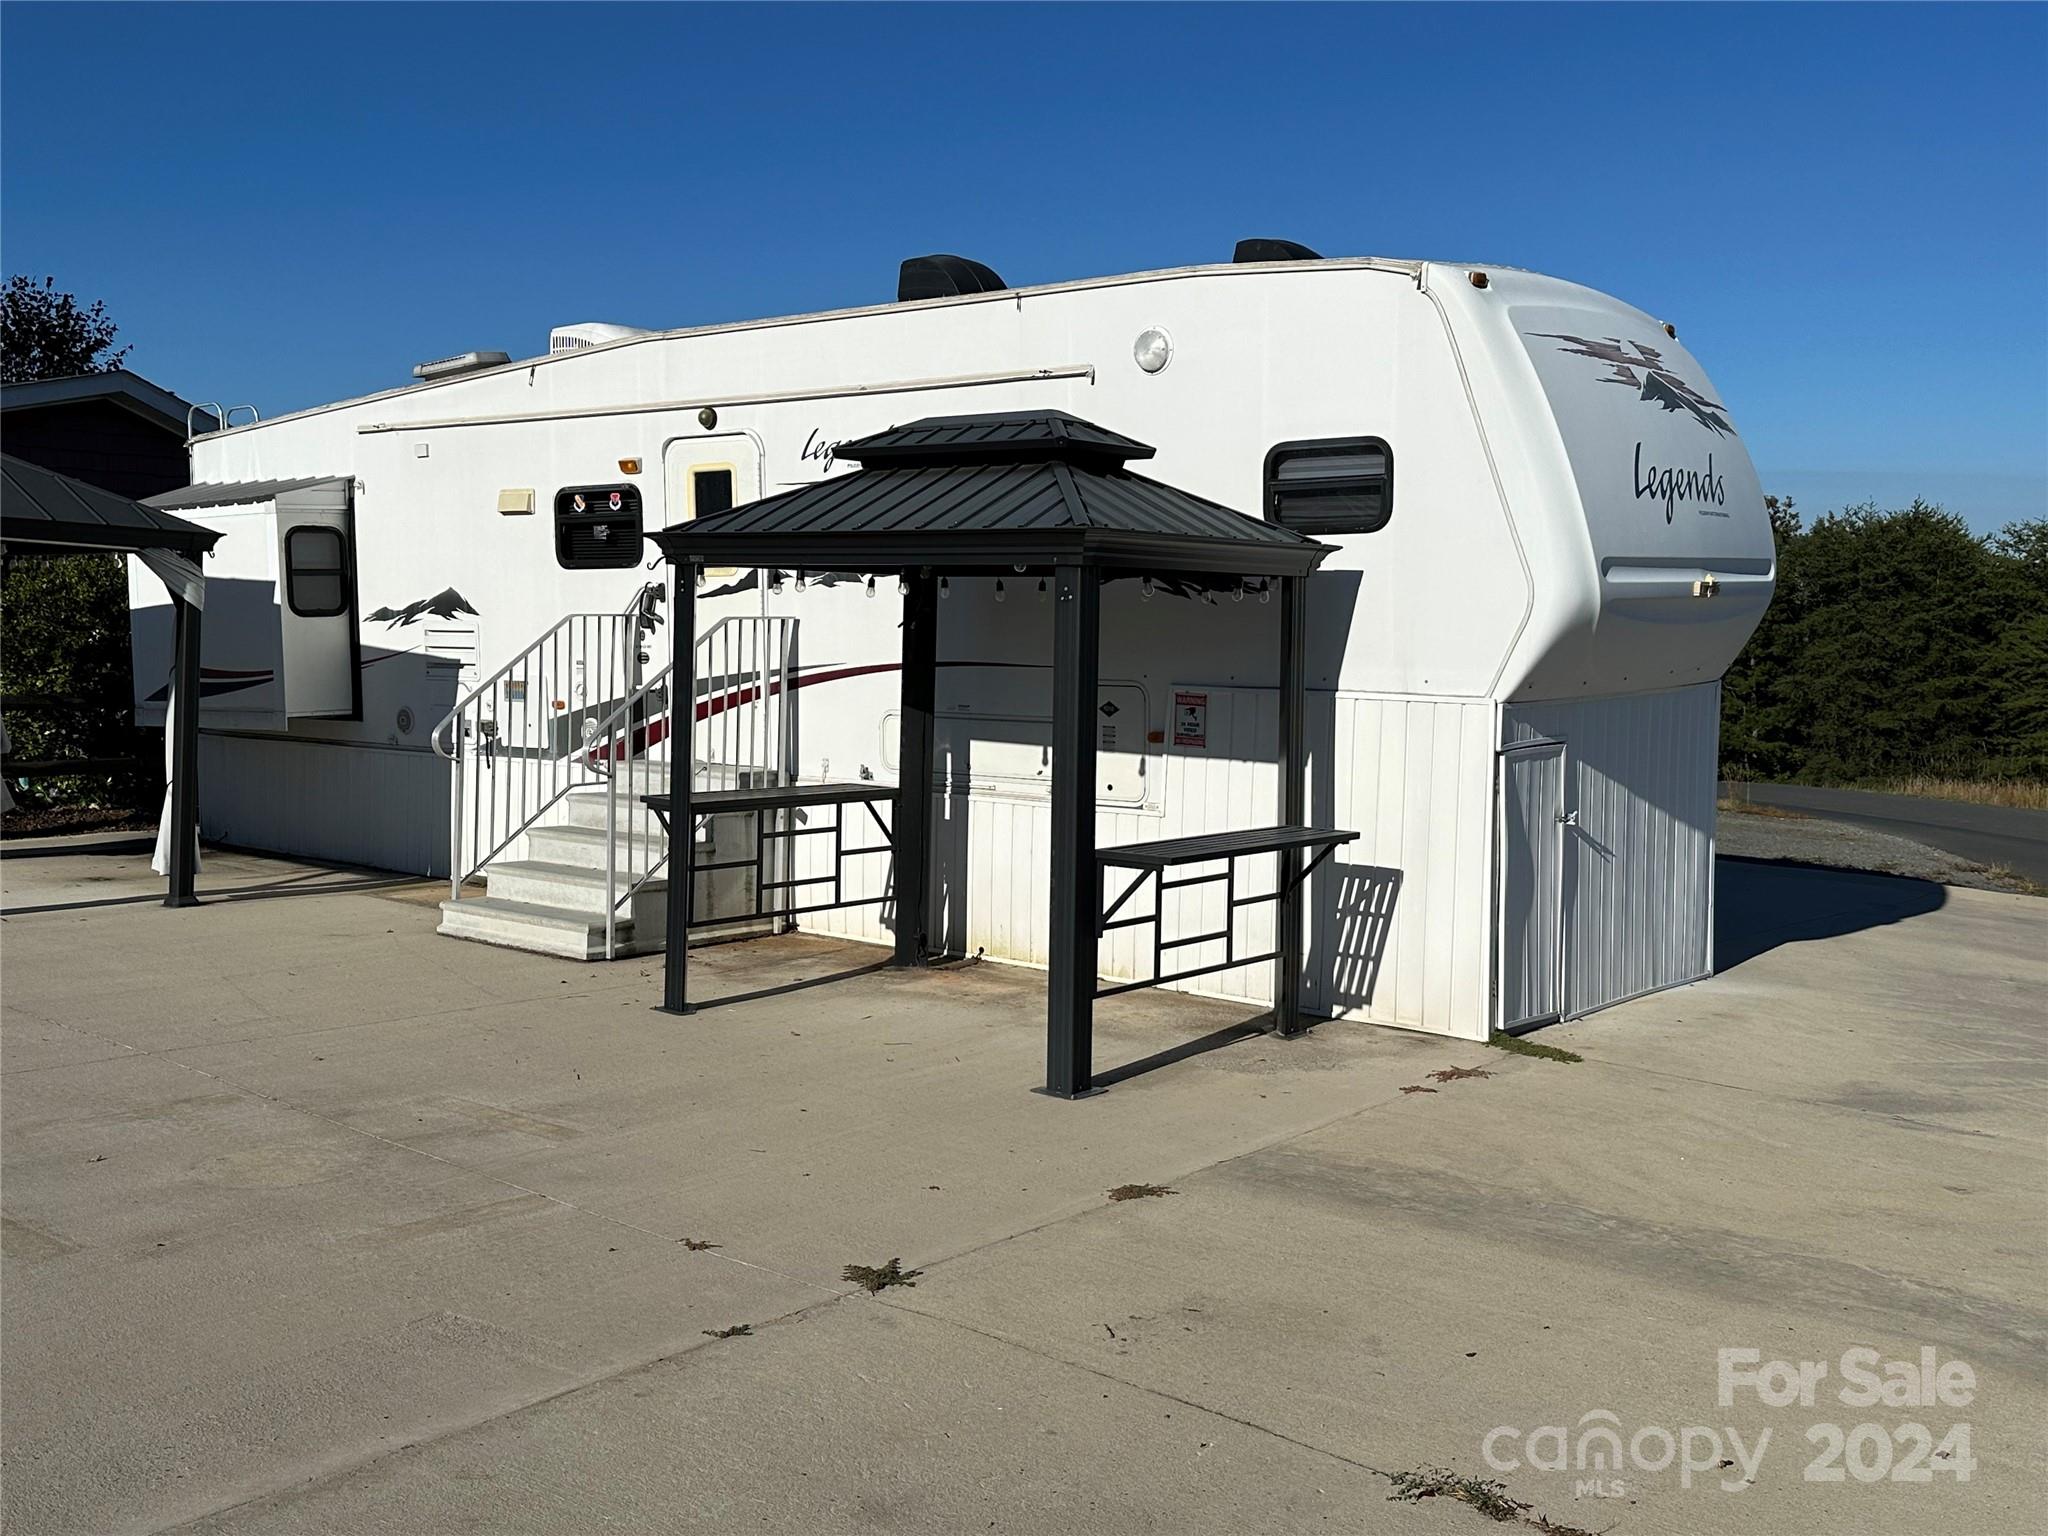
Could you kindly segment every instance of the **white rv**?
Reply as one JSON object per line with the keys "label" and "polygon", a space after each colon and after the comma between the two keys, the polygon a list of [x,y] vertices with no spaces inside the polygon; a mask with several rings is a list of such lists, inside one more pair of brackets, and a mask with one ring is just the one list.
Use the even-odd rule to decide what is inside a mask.
{"label": "white rv", "polygon": [[[214,561],[247,613],[207,612],[200,815],[207,836],[248,846],[457,877],[459,902],[506,941],[601,954],[605,922],[567,892],[617,835],[591,801],[622,725],[651,741],[667,707],[650,674],[668,654],[647,530],[839,472],[834,444],[927,416],[1053,407],[1157,447],[1146,473],[1229,506],[1290,523],[1339,548],[1309,584],[1310,820],[1360,831],[1311,886],[1305,1010],[1463,1036],[1589,1009],[1710,974],[1719,680],[1770,601],[1775,553],[1755,471],[1706,373],[1665,321],[1575,284],[1512,269],[1378,259],[1241,260],[1009,291],[971,262],[937,267],[940,296],[824,314],[661,332],[579,326],[546,355],[507,364],[457,360],[422,384],[197,437],[179,514],[226,532]],[[1100,843],[1130,842],[1275,820],[1273,615],[1256,590],[1202,594],[1122,582],[1103,595]],[[952,581],[942,612],[937,836],[947,945],[1022,964],[1044,961],[1051,621],[1034,579]],[[839,779],[894,780],[897,594],[822,573],[789,573],[777,583],[716,573],[700,595],[700,675],[733,692],[700,723],[694,759]],[[133,587],[143,717],[160,674],[161,593]],[[806,918],[818,930],[886,940],[885,906]],[[1137,977],[1147,962],[1136,938],[1103,944],[1105,974]],[[1206,980],[1203,990],[1260,1001],[1264,967]],[[760,745],[750,751],[727,728],[750,708]],[[346,702],[331,682],[342,657],[354,676]]]}

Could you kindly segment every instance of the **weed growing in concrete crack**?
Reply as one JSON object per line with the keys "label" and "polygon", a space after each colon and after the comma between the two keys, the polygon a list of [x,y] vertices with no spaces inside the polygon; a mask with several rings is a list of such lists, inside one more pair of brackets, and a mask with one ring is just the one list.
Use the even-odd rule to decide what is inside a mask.
{"label": "weed growing in concrete crack", "polygon": [[1495,1030],[1486,1042],[1490,1046],[1512,1054],[1568,1063],[1583,1062],[1583,1057],[1572,1051],[1535,1042]]}
{"label": "weed growing in concrete crack", "polygon": [[1461,1080],[1479,1078],[1489,1078],[1495,1074],[1486,1069],[1473,1067],[1452,1067],[1425,1074],[1432,1080],[1439,1083],[1448,1083]]}
{"label": "weed growing in concrete crack", "polygon": [[752,1336],[752,1326],[744,1323],[721,1329],[706,1329],[701,1332],[706,1336],[718,1339]]}
{"label": "weed growing in concrete crack", "polygon": [[851,1264],[844,1266],[841,1279],[858,1284],[872,1294],[893,1286],[915,1287],[915,1277],[922,1275],[922,1270],[903,1271],[900,1258],[892,1258],[885,1265],[878,1267]]}
{"label": "weed growing in concrete crack", "polygon": [[685,1237],[677,1240],[690,1251],[704,1251],[720,1248],[722,1245],[704,1240],[699,1240]]}
{"label": "weed growing in concrete crack", "polygon": [[1178,1194],[1177,1190],[1161,1185],[1132,1183],[1118,1186],[1106,1192],[1108,1200],[1115,1202],[1144,1198],[1153,1198]]}
{"label": "weed growing in concrete crack", "polygon": [[1531,1506],[1510,1496],[1500,1482],[1457,1474],[1445,1468],[1425,1468],[1391,1475],[1394,1491],[1388,1496],[1391,1501],[1412,1502],[1441,1497],[1465,1504],[1498,1523],[1521,1523],[1542,1536],[1594,1536],[1582,1528],[1559,1524],[1540,1513],[1531,1514]]}
{"label": "weed growing in concrete crack", "polygon": [[1400,1090],[1404,1095],[1423,1094],[1434,1094],[1440,1090],[1422,1085],[1404,1085]]}

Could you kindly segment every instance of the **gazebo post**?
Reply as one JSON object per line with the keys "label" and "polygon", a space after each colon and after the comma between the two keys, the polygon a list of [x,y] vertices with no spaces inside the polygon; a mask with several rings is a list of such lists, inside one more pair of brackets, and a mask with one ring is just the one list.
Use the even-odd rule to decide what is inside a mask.
{"label": "gazebo post", "polygon": [[901,643],[899,778],[892,822],[896,916],[894,966],[923,967],[929,956],[932,783],[935,755],[935,707],[938,616],[937,579],[929,569],[906,570]]}
{"label": "gazebo post", "polygon": [[[1281,593],[1278,680],[1280,820],[1284,826],[1306,825],[1306,700],[1305,677],[1306,581],[1301,576],[1280,577]],[[1277,941],[1273,993],[1274,1032],[1284,1037],[1301,1033],[1300,994],[1303,965],[1303,925],[1304,895],[1300,849],[1283,850],[1278,856],[1279,900],[1276,907]]]}
{"label": "gazebo post", "polygon": [[194,890],[197,829],[196,783],[197,775],[202,609],[174,591],[175,643],[171,711],[175,735],[171,755],[170,837],[166,907],[189,907],[199,904]]}
{"label": "gazebo post", "polygon": [[1100,572],[1094,564],[1058,564],[1055,581],[1051,823],[1052,848],[1046,1093],[1071,1100],[1095,1091],[1092,1086],[1092,1010],[1095,999],[1097,926],[1101,910],[1100,875],[1096,860],[1096,725],[1099,655]]}
{"label": "gazebo post", "polygon": [[672,661],[669,692],[670,765],[663,1001],[660,1010],[678,1015],[694,1012],[687,998],[688,936],[692,916],[694,827],[692,806],[693,730],[696,708],[695,647],[695,564],[690,560],[673,560],[674,598],[671,607]]}

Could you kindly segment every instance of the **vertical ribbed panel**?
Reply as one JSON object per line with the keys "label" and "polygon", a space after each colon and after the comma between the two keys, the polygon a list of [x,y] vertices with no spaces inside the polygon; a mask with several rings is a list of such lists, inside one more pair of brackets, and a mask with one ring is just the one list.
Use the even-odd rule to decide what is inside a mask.
{"label": "vertical ribbed panel", "polygon": [[1567,743],[1567,806],[1578,811],[1578,823],[1566,842],[1567,1013],[1579,1014],[1662,987],[1698,979],[1711,971],[1712,866],[1720,685],[1711,683],[1659,693],[1565,702],[1509,705],[1504,712],[1503,745],[1546,738]]}
{"label": "vertical ribbed panel", "polygon": [[[1489,1021],[1490,841],[1494,716],[1491,703],[1361,698],[1310,692],[1310,821],[1360,831],[1359,840],[1338,850],[1311,878],[1303,1001],[1308,1011],[1482,1039]],[[1039,966],[1046,961],[1048,809],[1043,801],[964,795],[941,798],[934,825],[938,933],[948,948]],[[1097,819],[1100,846],[1274,823],[1277,818],[1277,697],[1272,690],[1198,687],[1209,698],[1205,749],[1167,747],[1160,814],[1105,810]],[[1167,894],[1168,937],[1219,931],[1225,920],[1221,883]],[[1111,979],[1152,975],[1152,930],[1139,926],[1111,933],[1101,947],[1101,972]],[[1213,974],[1181,985],[1185,990],[1260,1006],[1270,1003],[1271,964]],[[887,942],[881,907],[814,914],[803,922],[812,931]],[[1273,908],[1260,904],[1239,909],[1234,921],[1239,956],[1273,949]],[[1168,951],[1168,969],[1187,969],[1222,959],[1221,940]],[[1271,892],[1274,860],[1244,860],[1238,896]],[[800,839],[800,873],[824,873],[829,838]],[[869,860],[862,893],[881,891],[884,860]],[[1118,917],[1154,912],[1150,888],[1121,909]],[[1112,871],[1105,900],[1114,900],[1127,876]]]}

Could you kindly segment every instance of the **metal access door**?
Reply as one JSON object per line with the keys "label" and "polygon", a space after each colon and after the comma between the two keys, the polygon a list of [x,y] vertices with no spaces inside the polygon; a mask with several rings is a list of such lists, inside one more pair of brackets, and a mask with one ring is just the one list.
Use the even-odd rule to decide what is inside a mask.
{"label": "metal access door", "polygon": [[1541,743],[1503,753],[1501,787],[1501,877],[1499,927],[1499,1016],[1501,1028],[1562,1016],[1566,1005],[1564,896],[1567,829],[1572,819],[1566,808],[1566,749],[1563,743]]}

